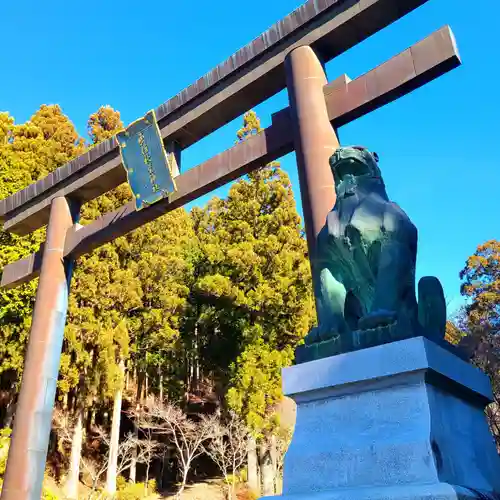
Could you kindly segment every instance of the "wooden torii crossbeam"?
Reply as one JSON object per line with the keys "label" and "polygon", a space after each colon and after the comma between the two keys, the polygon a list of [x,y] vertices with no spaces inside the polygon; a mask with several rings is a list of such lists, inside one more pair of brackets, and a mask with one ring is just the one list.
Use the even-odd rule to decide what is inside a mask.
{"label": "wooden torii crossbeam", "polygon": [[13,287],[40,276],[22,382],[1,498],[5,500],[32,500],[40,497],[57,382],[72,266],[74,259],[293,150],[296,154],[309,253],[313,256],[316,237],[334,203],[333,181],[328,159],[339,145],[336,133],[337,128],[402,96],[459,65],[460,61],[451,30],[444,27],[373,70],[352,81],[345,75],[328,84],[322,64],[423,4],[427,0],[310,0],[199,80],[155,110],[167,151],[174,152],[180,165],[180,151],[284,88],[288,89],[290,106],[274,114],[270,126],[256,135],[176,177],[177,192],[141,211],[135,211],[135,203],[131,202],[83,227],[77,224],[81,204],[99,196],[127,180],[114,139],[107,140],[44,178],[0,202],[0,217],[6,230],[20,235],[29,233],[47,224],[46,242],[38,252],[3,268],[1,287]]}
{"label": "wooden torii crossbeam", "polygon": [[[66,237],[63,255],[77,257],[113,240],[170,211],[180,207],[253,170],[294,150],[290,111],[288,107],[273,114],[272,124],[257,135],[253,136],[180,175],[176,180],[178,189],[169,199],[165,199],[146,210],[136,211],[133,201],[85,226],[76,224],[71,227]],[[353,80],[344,75],[326,85],[323,90],[329,119],[335,129],[344,125],[406,94],[459,65],[460,61],[452,33],[448,27],[444,27],[373,70]],[[23,259],[7,265],[3,270],[1,287],[11,288],[39,276],[43,249]],[[6,212],[5,228],[11,227],[15,233],[24,229],[20,222],[32,216],[34,209],[30,206],[24,211],[18,211],[11,217]],[[39,207],[47,199],[51,200],[56,194],[50,194],[34,206]],[[111,163],[120,163],[118,158]],[[0,203],[7,204],[8,198]]]}
{"label": "wooden torii crossbeam", "polygon": [[[309,0],[301,6],[198,80],[156,109],[156,115],[161,132],[169,148],[185,149],[207,135],[287,87],[283,61],[289,52],[300,46],[310,46],[325,63],[426,2],[428,0]],[[61,194],[84,203],[114,188],[127,180],[121,164],[119,152],[114,139],[103,142],[46,177],[0,202],[0,220],[4,220],[4,228],[17,234],[26,234],[47,223],[51,199]]]}

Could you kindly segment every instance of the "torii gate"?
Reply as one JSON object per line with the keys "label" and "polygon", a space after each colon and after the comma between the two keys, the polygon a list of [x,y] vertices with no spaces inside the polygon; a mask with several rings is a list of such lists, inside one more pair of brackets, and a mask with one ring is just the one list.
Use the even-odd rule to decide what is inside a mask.
{"label": "torii gate", "polygon": [[410,92],[459,65],[460,61],[451,30],[444,27],[373,70],[353,80],[343,75],[328,84],[323,64],[423,4],[427,0],[309,0],[242,49],[157,109],[156,116],[166,150],[180,163],[181,151],[284,88],[289,90],[289,106],[272,115],[272,124],[259,134],[180,174],[176,179],[177,192],[143,210],[136,211],[133,201],[83,227],[78,224],[79,206],[120,185],[127,178],[114,138],[104,142],[35,183],[0,202],[0,216],[5,230],[21,235],[29,233],[47,224],[46,242],[37,253],[4,267],[1,287],[12,287],[40,276],[22,381],[1,499],[6,500],[38,500],[41,494],[65,323],[72,264],[76,258],[295,149],[309,252],[313,253],[315,239],[335,201],[329,158],[339,144],[335,129]]}

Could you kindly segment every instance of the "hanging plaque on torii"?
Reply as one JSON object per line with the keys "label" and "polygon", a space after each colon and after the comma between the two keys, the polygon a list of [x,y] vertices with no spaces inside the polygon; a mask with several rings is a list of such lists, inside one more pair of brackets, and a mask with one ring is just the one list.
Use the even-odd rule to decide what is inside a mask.
{"label": "hanging plaque on torii", "polygon": [[143,117],[135,121],[116,135],[116,140],[119,146],[123,165],[126,171],[128,181],[134,196],[136,210],[140,210],[153,204],[168,196],[176,191],[175,176],[179,174],[173,154],[168,155],[165,150],[158,125],[153,109]]}

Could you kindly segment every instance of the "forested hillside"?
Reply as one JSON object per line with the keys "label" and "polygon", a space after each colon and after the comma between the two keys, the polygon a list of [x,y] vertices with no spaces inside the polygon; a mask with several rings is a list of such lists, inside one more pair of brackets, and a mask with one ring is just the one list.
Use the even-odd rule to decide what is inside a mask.
{"label": "forested hillside", "polygon": [[[206,206],[187,212],[181,208],[77,260],[73,277],[48,462],[46,498],[154,498],[156,493],[180,495],[188,483],[217,478],[225,496],[241,499],[279,491],[282,460],[291,432],[293,405],[282,399],[280,369],[293,363],[293,351],[315,321],[307,247],[288,176],[276,161],[234,183],[225,199],[213,198]],[[8,113],[0,113],[0,198],[4,198],[44,176],[123,127],[119,113],[107,106],[96,111],[88,120],[88,141],[81,137],[58,105],[43,106],[25,124],[17,124]],[[472,300],[454,323],[448,323],[448,339],[453,342],[464,341],[477,363],[492,376],[497,392],[499,367],[500,243],[493,240],[479,247],[462,272],[464,294]],[[36,279],[11,291],[0,290],[0,478],[3,474],[37,283]],[[0,231],[0,268],[35,251],[44,239],[44,229],[23,238]],[[126,184],[83,206],[80,223],[85,224],[125,203],[132,195]],[[239,142],[260,131],[259,118],[249,111],[235,135]],[[492,425],[498,425],[496,406],[489,409]]]}

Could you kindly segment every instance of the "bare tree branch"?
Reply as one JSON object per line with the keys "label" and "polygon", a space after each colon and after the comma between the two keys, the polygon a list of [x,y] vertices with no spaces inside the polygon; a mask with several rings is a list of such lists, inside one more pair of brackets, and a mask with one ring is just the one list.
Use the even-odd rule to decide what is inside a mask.
{"label": "bare tree branch", "polygon": [[188,476],[192,463],[203,451],[202,444],[211,436],[211,429],[204,418],[199,422],[191,421],[180,408],[172,404],[153,399],[148,405],[149,409],[150,422],[156,422],[155,432],[168,436],[175,447],[177,454],[181,476],[181,482],[176,496],[178,499],[185,488]]}
{"label": "bare tree branch", "polygon": [[[93,498],[99,481],[102,475],[107,471],[110,440],[110,437],[106,430],[101,427],[97,427],[95,431],[97,439],[106,446],[107,450],[100,464],[96,461],[88,458],[82,457],[81,462],[82,465],[92,479],[92,486],[89,499]],[[117,474],[120,474],[129,467],[132,460],[133,452],[138,443],[138,439],[130,432],[124,440],[119,443],[118,452]]]}
{"label": "bare tree branch", "polygon": [[249,435],[247,428],[242,421],[235,413],[231,412],[224,424],[218,416],[205,417],[205,424],[209,430],[210,440],[202,444],[203,450],[214,462],[218,466],[222,473],[228,490],[228,496],[234,499],[235,489],[235,484],[234,477],[230,478],[230,473],[234,476],[244,463],[246,459],[247,451],[247,443]]}

